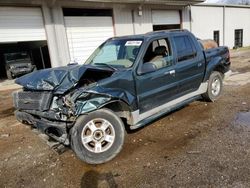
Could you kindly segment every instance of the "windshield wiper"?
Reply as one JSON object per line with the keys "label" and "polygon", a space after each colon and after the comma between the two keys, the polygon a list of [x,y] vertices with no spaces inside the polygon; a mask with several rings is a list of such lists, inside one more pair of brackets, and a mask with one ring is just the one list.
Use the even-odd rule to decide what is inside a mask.
{"label": "windshield wiper", "polygon": [[118,69],[109,64],[103,63],[95,63],[95,65],[104,65],[110,68],[111,68],[111,69],[116,71]]}

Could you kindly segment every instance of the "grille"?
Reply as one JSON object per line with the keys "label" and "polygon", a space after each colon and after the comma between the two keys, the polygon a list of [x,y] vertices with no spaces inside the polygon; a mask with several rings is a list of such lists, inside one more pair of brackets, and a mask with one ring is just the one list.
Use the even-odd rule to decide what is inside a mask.
{"label": "grille", "polygon": [[23,91],[18,91],[13,93],[14,106],[16,109],[25,110],[35,110],[44,111],[49,109],[52,98],[52,93],[50,92],[41,92]]}

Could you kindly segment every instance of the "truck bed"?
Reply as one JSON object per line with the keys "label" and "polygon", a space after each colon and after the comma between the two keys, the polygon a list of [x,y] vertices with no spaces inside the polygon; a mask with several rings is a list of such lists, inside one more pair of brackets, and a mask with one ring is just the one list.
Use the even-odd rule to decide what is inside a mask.
{"label": "truck bed", "polygon": [[230,57],[228,47],[223,46],[221,47],[213,48],[206,50],[204,50],[204,53],[206,61],[209,62],[214,58],[217,58],[222,57],[226,62],[230,62]]}

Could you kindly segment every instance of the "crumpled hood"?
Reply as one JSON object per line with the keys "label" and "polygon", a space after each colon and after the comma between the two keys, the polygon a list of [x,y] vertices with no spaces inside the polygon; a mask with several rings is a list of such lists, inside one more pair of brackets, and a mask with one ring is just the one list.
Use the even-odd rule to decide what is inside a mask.
{"label": "crumpled hood", "polygon": [[78,82],[82,76],[88,69],[101,70],[105,70],[105,69],[88,65],[69,65],[69,66],[54,68],[46,69],[33,72],[25,75],[17,79],[16,80],[15,82],[20,85],[29,90],[42,91],[40,90],[47,91],[53,91],[57,94],[62,94],[64,93],[75,86]]}

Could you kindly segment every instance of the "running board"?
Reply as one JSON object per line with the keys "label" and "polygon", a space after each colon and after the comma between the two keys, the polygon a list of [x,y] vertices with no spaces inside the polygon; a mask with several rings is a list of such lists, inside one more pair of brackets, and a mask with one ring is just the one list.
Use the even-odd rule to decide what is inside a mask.
{"label": "running board", "polygon": [[141,114],[140,115],[139,110],[137,110],[131,113],[133,122],[133,125],[129,127],[132,129],[136,129],[142,126],[167,113],[182,106],[200,98],[200,95],[206,92],[207,91],[208,83],[206,82],[200,85],[199,89],[195,91],[178,98],[173,100],[158,107],[152,109],[148,111]]}
{"label": "running board", "polygon": [[142,127],[159,118],[160,117],[180,108],[181,107],[186,105],[192,102],[201,98],[200,96],[196,96],[194,97],[193,97],[176,105],[171,108],[171,107],[161,111],[156,114],[151,116],[146,119],[142,120],[135,125],[134,126],[130,126],[130,129],[133,130],[137,129]]}

